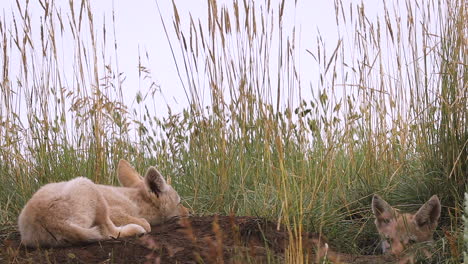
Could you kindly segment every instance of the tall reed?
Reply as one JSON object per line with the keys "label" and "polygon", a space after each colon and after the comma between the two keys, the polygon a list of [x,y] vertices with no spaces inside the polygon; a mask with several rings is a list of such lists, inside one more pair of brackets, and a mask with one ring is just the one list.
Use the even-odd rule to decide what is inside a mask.
{"label": "tall reed", "polygon": [[464,234],[463,238],[464,244],[464,263],[468,263],[468,193],[465,193],[465,198],[464,217],[463,215],[464,223]]}
{"label": "tall reed", "polygon": [[[395,204],[420,203],[436,192],[447,205],[442,221],[455,235],[460,233],[459,213],[462,195],[466,187],[466,113],[466,82],[463,21],[467,13],[460,1],[436,2],[426,0],[422,6],[406,0],[404,11],[399,5],[384,1],[383,17],[368,17],[364,4],[346,6],[341,0],[335,3],[337,25],[342,35],[331,55],[327,53],[322,36],[317,36],[317,46],[307,49],[319,67],[317,86],[312,86],[312,98],[301,97],[304,88],[299,80],[295,32],[295,27],[284,33],[283,23],[286,1],[280,1],[277,6],[268,1],[260,3],[251,1],[222,4],[208,0],[208,21],[190,19],[185,29],[176,3],[174,9],[173,31],[178,41],[169,40],[173,49],[181,52],[174,58],[191,103],[191,112],[187,112],[184,131],[190,131],[184,142],[188,147],[186,154],[195,164],[187,169],[199,177],[192,186],[209,185],[207,197],[215,193],[218,198],[208,206],[243,213],[250,213],[259,207],[265,208],[264,213],[290,227],[291,244],[289,262],[302,262],[300,234],[304,228],[322,232],[343,242],[338,245],[346,250],[373,251],[375,246],[364,241],[370,236],[377,240],[375,230],[371,230],[369,204],[371,195],[376,192],[383,193]],[[209,95],[206,109],[204,95],[207,90]],[[200,199],[201,206],[207,206],[207,200]],[[250,191],[255,199],[245,199]],[[452,254],[453,261],[460,257]]]}
{"label": "tall reed", "polygon": [[[113,169],[119,158],[129,159],[139,168],[156,163],[168,175],[188,206],[200,214],[219,213],[268,217],[287,227],[291,242],[286,249],[286,262],[301,263],[308,261],[302,250],[301,232],[307,231],[324,233],[337,250],[355,253],[374,253],[378,239],[370,211],[370,200],[373,193],[380,193],[392,204],[415,204],[414,209],[433,194],[438,194],[444,205],[441,224],[444,231],[436,236],[439,247],[434,262],[457,263],[462,257],[462,197],[466,190],[468,133],[467,129],[466,40],[466,7],[461,0],[406,2],[403,9],[392,1],[383,1],[384,10],[381,18],[367,15],[365,5],[334,1],[339,40],[330,53],[321,33],[317,35],[317,46],[305,48],[318,69],[311,84],[304,83],[298,62],[304,52],[300,50],[298,30],[286,23],[297,2],[277,1],[237,1],[219,3],[213,0],[207,1],[207,20],[203,21],[192,14],[182,17],[178,3],[173,2],[173,22],[165,21],[165,29],[189,104],[179,113],[173,113],[169,104],[167,114],[157,118],[151,110],[156,96],[153,85],[143,81],[143,91],[136,93],[134,107],[127,106],[123,97],[125,73],[119,72],[113,15],[109,23],[98,24],[90,2],[85,0],[60,7],[53,1],[17,3],[16,16],[9,21],[4,17],[0,24],[1,75],[0,92],[0,223],[14,223],[20,209],[35,190],[45,183],[85,175],[99,183],[116,184]],[[150,70],[141,62],[139,70],[142,79],[151,78]],[[29,5],[38,4],[42,13],[39,17],[31,15]]]}

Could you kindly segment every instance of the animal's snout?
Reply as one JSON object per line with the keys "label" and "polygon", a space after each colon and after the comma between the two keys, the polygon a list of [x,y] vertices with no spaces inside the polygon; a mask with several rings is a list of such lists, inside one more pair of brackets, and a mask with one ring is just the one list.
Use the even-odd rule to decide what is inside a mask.
{"label": "animal's snout", "polygon": [[405,249],[405,245],[404,247],[403,243],[396,241],[398,242],[393,242],[391,245],[391,250],[392,254],[393,254],[398,257],[402,255],[402,254]]}
{"label": "animal's snout", "polygon": [[189,209],[185,207],[181,204],[179,204],[178,207],[179,216],[189,216],[190,214],[190,213]]}

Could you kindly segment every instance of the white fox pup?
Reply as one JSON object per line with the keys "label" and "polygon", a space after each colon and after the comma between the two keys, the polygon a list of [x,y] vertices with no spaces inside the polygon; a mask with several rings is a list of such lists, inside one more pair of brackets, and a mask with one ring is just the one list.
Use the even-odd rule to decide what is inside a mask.
{"label": "white fox pup", "polygon": [[432,255],[424,244],[430,244],[433,240],[433,235],[439,219],[441,211],[441,203],[436,195],[432,196],[415,214],[401,213],[392,207],[378,195],[374,195],[372,202],[372,209],[376,219],[375,224],[384,241],[382,241],[382,248],[384,253],[389,251],[399,258],[399,263],[414,263],[415,254],[420,250],[428,258]]}
{"label": "white fox pup", "polygon": [[149,168],[144,178],[140,176],[132,166],[126,160],[120,160],[117,171],[118,179],[123,187],[117,187],[105,185],[99,185],[84,177],[79,177],[66,182],[51,183],[44,186],[35,193],[22,210],[18,222],[22,243],[27,246],[33,247],[40,246],[59,246],[83,242],[89,242],[114,238],[131,236],[145,233],[151,230],[150,225],[159,223],[171,217],[188,215],[188,210],[180,204],[180,198],[176,191],[169,185],[154,167]]}

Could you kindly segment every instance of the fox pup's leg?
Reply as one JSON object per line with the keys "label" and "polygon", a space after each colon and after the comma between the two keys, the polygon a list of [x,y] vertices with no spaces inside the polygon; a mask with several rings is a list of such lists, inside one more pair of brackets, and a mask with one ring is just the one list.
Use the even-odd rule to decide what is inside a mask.
{"label": "fox pup's leg", "polygon": [[95,209],[96,213],[95,223],[99,228],[104,237],[109,238],[114,238],[125,237],[142,234],[147,231],[141,226],[137,224],[132,224],[126,223],[126,225],[121,226],[117,227],[110,217],[110,210],[106,200],[100,192],[99,193],[97,204]]}
{"label": "fox pup's leg", "polygon": [[139,225],[135,224],[129,224],[122,226],[118,227],[119,231],[120,230],[117,236],[112,238],[124,237],[128,237],[137,235],[141,235],[146,233],[145,229]]}
{"label": "fox pup's leg", "polygon": [[112,222],[116,225],[119,226],[124,226],[128,224],[135,224],[140,226],[143,227],[146,232],[150,232],[151,231],[151,227],[147,220],[143,218],[135,217],[124,213],[118,212],[112,212],[111,217]]}

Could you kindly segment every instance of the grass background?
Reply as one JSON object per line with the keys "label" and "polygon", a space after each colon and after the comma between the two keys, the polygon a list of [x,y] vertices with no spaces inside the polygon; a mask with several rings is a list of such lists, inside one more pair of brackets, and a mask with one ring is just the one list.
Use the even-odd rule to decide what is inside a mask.
{"label": "grass background", "polygon": [[[159,95],[152,84],[136,95],[136,104],[130,107],[123,100],[123,81],[117,63],[108,63],[107,55],[118,49],[101,51],[100,45],[107,47],[105,35],[97,35],[90,1],[70,2],[69,11],[57,10],[53,1],[44,0],[41,25],[32,24],[27,4],[18,2],[19,17],[0,22],[0,62],[0,224],[4,226],[14,224],[21,208],[38,188],[47,183],[84,175],[99,183],[116,184],[114,169],[120,157],[127,159],[141,171],[154,164],[169,177],[187,205],[198,214],[229,214],[262,216],[285,223],[294,239],[301,230],[324,233],[336,248],[344,252],[371,254],[375,251],[378,239],[370,209],[371,196],[378,192],[391,204],[408,211],[415,210],[434,193],[441,198],[443,210],[436,236],[436,255],[431,261],[435,263],[460,263],[463,253],[463,199],[467,181],[468,116],[466,3],[457,0],[406,2],[406,11],[396,10],[391,1],[383,1],[385,17],[376,18],[368,17],[363,4],[335,3],[337,28],[344,24],[354,32],[343,32],[335,50],[327,51],[320,35],[315,46],[307,49],[318,65],[317,84],[302,84],[298,67],[296,29],[283,27],[285,3],[237,1],[223,5],[208,0],[208,20],[201,24],[196,17],[181,17],[174,2],[174,21],[165,21],[165,28],[174,56],[174,61],[190,103],[181,113],[173,113],[169,105],[164,117],[154,115],[154,98]],[[58,39],[65,34],[71,35],[75,46],[66,55],[58,46]],[[293,242],[287,252],[287,262],[301,263],[302,256]],[[139,69],[142,81],[148,77],[149,71],[141,62]],[[61,70],[67,63],[74,65],[72,73]],[[313,91],[311,96],[300,96],[304,88]],[[40,34],[39,40],[31,34]]]}

